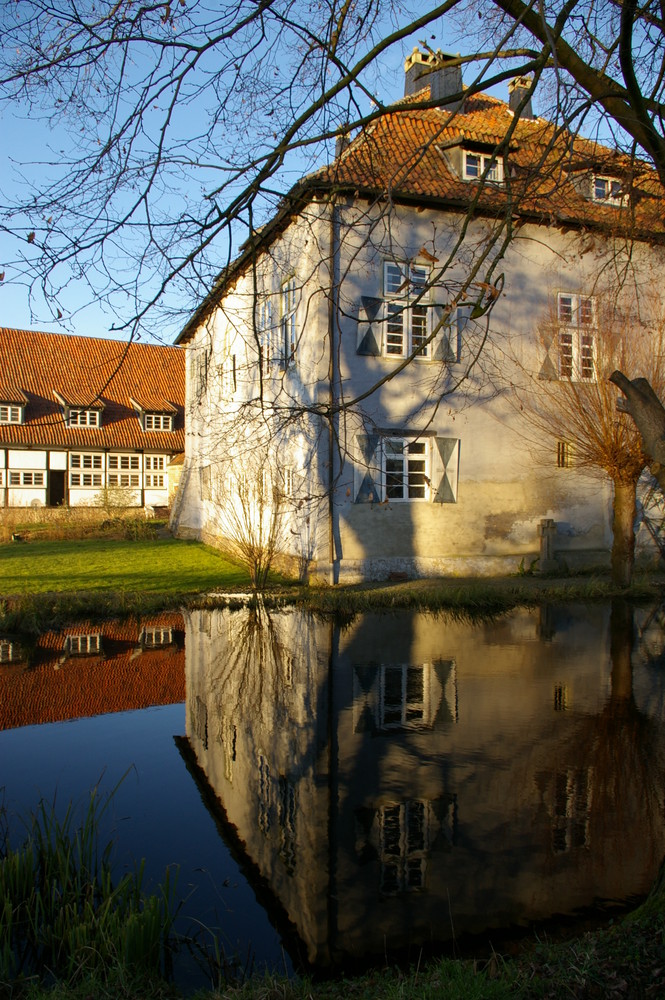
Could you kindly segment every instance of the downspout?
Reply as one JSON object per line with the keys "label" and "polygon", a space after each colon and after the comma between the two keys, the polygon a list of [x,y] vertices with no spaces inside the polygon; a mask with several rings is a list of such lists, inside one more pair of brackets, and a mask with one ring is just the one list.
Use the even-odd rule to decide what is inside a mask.
{"label": "downspout", "polygon": [[329,349],[328,372],[329,394],[328,425],[328,442],[329,450],[328,473],[328,516],[329,538],[329,583],[333,585],[339,583],[339,568],[336,563],[334,491],[335,477],[335,422],[339,419],[335,409],[337,401],[336,391],[338,374],[337,357],[337,345],[335,336],[338,286],[337,282],[338,258],[338,212],[333,193],[330,200],[328,269],[330,284],[328,299],[328,333]]}

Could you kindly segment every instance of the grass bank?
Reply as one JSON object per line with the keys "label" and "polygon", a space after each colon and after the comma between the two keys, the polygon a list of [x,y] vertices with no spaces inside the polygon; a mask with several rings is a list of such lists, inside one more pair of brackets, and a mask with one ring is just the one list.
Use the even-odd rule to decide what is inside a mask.
{"label": "grass bank", "polygon": [[[250,592],[248,571],[215,549],[196,542],[154,536],[145,538],[90,538],[0,544],[0,630],[34,633],[86,618],[126,617],[186,606],[221,606],[237,602],[237,594]],[[583,602],[622,596],[637,600],[654,600],[665,594],[664,574],[637,575],[628,591],[614,586],[607,575],[595,574],[553,578],[527,575],[486,579],[447,578],[333,587],[307,588],[273,575],[263,600],[268,609],[299,605],[320,614],[345,618],[361,612],[407,609],[451,610],[470,615],[498,614],[515,607],[569,601]]]}

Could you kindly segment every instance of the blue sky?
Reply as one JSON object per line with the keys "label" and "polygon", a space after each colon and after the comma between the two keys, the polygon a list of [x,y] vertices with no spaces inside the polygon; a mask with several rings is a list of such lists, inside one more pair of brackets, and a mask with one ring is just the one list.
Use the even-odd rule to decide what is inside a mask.
{"label": "blue sky", "polygon": [[[57,304],[48,305],[36,289],[30,298],[26,287],[6,280],[0,284],[1,321],[4,326],[70,332],[83,335],[127,337],[124,330],[114,334],[112,327],[120,321],[108,308],[103,308],[94,298],[84,280],[74,282],[60,294]],[[36,180],[48,176],[48,168],[39,166],[39,162],[57,161],[59,150],[69,146],[69,138],[38,119],[27,119],[23,108],[17,108],[14,115],[5,108],[0,121],[2,132],[2,168],[0,172],[0,190],[4,194],[11,193],[19,182],[22,162],[29,164],[28,171]],[[447,40],[444,36],[443,28],[418,32],[385,57],[377,73],[378,95],[387,102],[398,99],[403,93],[403,59],[423,37],[433,47],[455,52],[466,51],[454,25],[446,23]],[[0,271],[11,271],[5,264],[19,253],[30,254],[30,246],[23,235],[19,241],[5,233],[0,233]],[[165,326],[164,341],[170,342],[179,325]],[[131,311],[132,302],[119,298],[120,317],[125,306]],[[63,312],[61,321],[54,314],[59,307]],[[464,73],[468,79],[473,71],[470,66]],[[505,99],[507,93],[498,93]]]}

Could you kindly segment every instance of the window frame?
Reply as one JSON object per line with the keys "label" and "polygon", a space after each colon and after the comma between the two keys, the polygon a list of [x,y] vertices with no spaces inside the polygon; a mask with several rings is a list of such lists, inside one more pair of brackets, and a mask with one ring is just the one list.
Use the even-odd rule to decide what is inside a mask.
{"label": "window frame", "polygon": [[[173,415],[154,411],[146,411],[144,415],[143,427],[144,431],[164,431],[171,432],[173,429]],[[149,426],[149,422],[155,423],[157,420],[160,426]]]}
{"label": "window frame", "polygon": [[[4,425],[19,424],[23,424],[24,420],[24,407],[20,405],[5,403],[0,403],[0,424]],[[4,417],[2,412],[5,411],[6,415]]]}
{"label": "window frame", "polygon": [[102,488],[105,482],[104,455],[100,452],[70,452],[68,474],[70,488],[82,489],[95,488]]}
{"label": "window frame", "polygon": [[[503,158],[492,153],[484,153],[471,150],[463,150],[463,179],[467,181],[482,181],[500,185],[504,183],[504,165]],[[479,161],[477,172],[469,172],[469,158]]]}
{"label": "window frame", "polygon": [[[557,353],[558,377],[562,380],[591,383],[597,381],[595,363],[596,304],[594,297],[576,293],[561,292],[557,293],[557,322],[558,338]],[[586,306],[590,307],[589,318],[585,320],[584,314]],[[570,305],[564,306],[567,301]]]}
{"label": "window frame", "polygon": [[[431,456],[427,438],[420,439],[388,435],[382,439],[382,493],[384,501],[400,503],[425,502],[430,501],[431,469]],[[397,467],[399,452],[393,448],[398,442],[402,446],[401,454],[403,456],[401,472]],[[411,495],[412,490],[422,490],[422,496]],[[398,495],[398,480],[401,484],[401,495]],[[422,463],[422,469],[415,468]],[[413,457],[408,458],[412,451]]]}
{"label": "window frame", "polygon": [[[594,203],[621,207],[624,203],[625,196],[622,192],[622,182],[617,178],[610,175],[594,174],[591,181],[591,189],[592,199]],[[605,194],[599,196],[597,192],[597,185],[602,183],[605,187]]]}
{"label": "window frame", "polygon": [[66,416],[66,421],[67,427],[74,427],[78,428],[83,427],[97,428],[101,427],[101,411],[97,409],[69,407],[67,411]]}
{"label": "window frame", "polygon": [[406,358],[412,355],[418,360],[430,360],[432,356],[432,345],[429,339],[431,332],[431,288],[429,284],[431,269],[428,265],[413,261],[399,261],[392,259],[384,259],[383,266],[384,328],[382,341],[382,355],[387,358]]}
{"label": "window frame", "polygon": [[297,313],[296,276],[292,275],[282,283],[280,290],[280,334],[282,355],[281,362],[284,370],[295,364],[297,345]]}

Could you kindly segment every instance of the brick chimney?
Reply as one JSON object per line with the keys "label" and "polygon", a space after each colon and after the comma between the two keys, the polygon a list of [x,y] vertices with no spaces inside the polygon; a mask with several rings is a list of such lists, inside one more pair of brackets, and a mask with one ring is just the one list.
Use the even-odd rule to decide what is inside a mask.
{"label": "brick chimney", "polygon": [[426,86],[430,87],[431,98],[440,104],[454,110],[462,104],[462,71],[460,65],[450,65],[450,61],[456,58],[454,55],[441,52],[442,51],[423,53],[416,46],[405,62],[405,97],[415,94]]}
{"label": "brick chimney", "polygon": [[532,119],[536,117],[533,112],[530,91],[533,80],[530,76],[518,76],[509,82],[508,86],[509,98],[509,107],[514,113],[527,95],[528,99],[521,112],[520,117],[524,119]]}

